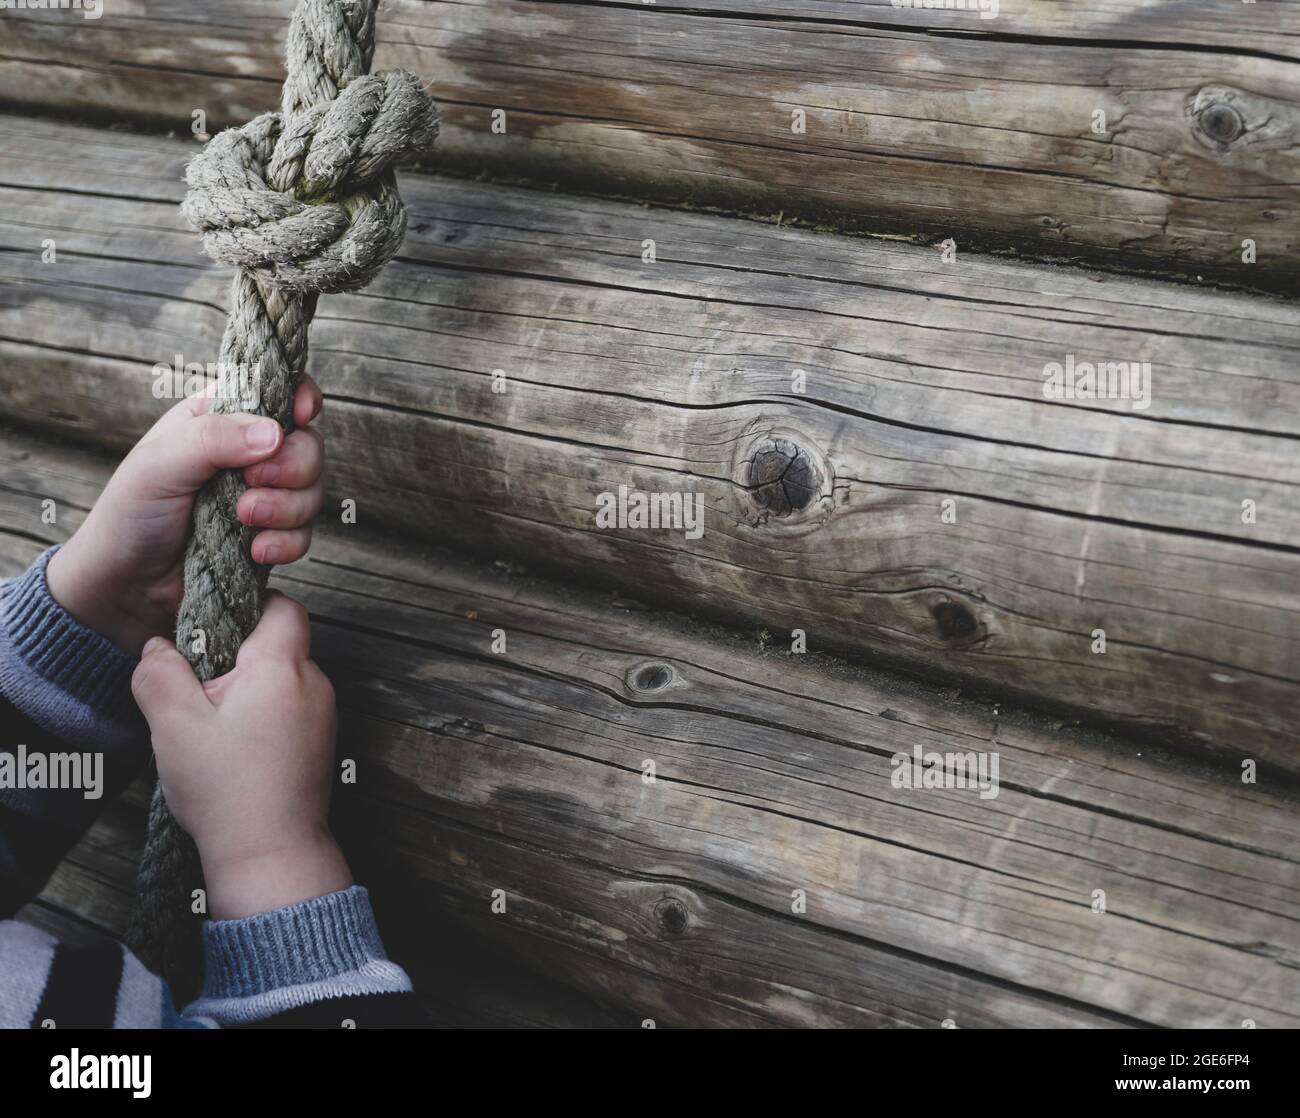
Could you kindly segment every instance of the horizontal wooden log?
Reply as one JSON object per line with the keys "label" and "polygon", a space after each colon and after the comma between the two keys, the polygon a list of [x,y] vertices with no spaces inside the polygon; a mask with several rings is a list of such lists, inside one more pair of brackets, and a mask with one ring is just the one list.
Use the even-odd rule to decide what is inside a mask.
{"label": "horizontal wooden log", "polygon": [[[961,256],[954,265],[898,242],[842,239],[743,223],[410,176],[404,182],[412,226],[403,254],[367,294],[323,299],[313,331],[312,366],[326,391],[332,498],[357,500],[362,524],[513,558],[727,620],[766,625],[782,645],[800,628],[814,648],[854,652],[1175,736],[1298,772],[1300,540],[1300,311],[1283,303]],[[153,396],[153,364],[214,360],[225,320],[226,276],[206,263],[176,213],[184,145],[7,118],[0,125],[0,410],[23,420],[123,448],[167,405]],[[1152,361],[1151,407],[1044,399],[1043,368],[1068,356]],[[621,488],[701,497],[704,533],[597,527],[597,502]],[[750,460],[774,439],[802,447],[820,482],[779,492],[755,483]],[[640,260],[645,239],[657,242],[656,263]],[[42,263],[43,241],[55,241],[58,262]],[[781,515],[789,495],[810,503]]]}
{"label": "horizontal wooden log", "polygon": [[[619,602],[396,544],[339,526],[320,538],[309,561],[276,572],[277,585],[305,601],[314,618],[313,650],[336,684],[341,708],[340,756],[356,760],[358,779],[335,793],[348,855],[387,908],[393,930],[414,944],[451,926],[612,1006],[638,1024],[715,1025],[1095,1026],[1296,1026],[1300,1004],[1298,814],[1273,781],[1244,786],[1234,765],[1200,769],[1124,741],[1053,732],[1036,719],[962,700],[816,656],[799,656]],[[40,548],[73,532],[107,473],[107,461],[7,430],[0,437],[0,577],[16,573]],[[997,752],[1000,793],[895,787],[891,756],[919,745],[927,751]],[[60,890],[59,903],[79,912],[96,886]],[[56,523],[41,515],[44,496],[57,501]],[[492,914],[493,890],[505,891],[506,912]]]}
{"label": "horizontal wooden log", "polygon": [[[909,0],[763,0],[761,18],[953,33],[980,40],[1035,38],[1106,47],[1166,44],[1172,47],[1204,46],[1262,57],[1300,58],[1300,24],[1283,5],[1246,6],[1253,10],[1227,9],[1208,0],[1002,0],[953,0],[951,6],[924,7]],[[755,18],[754,0],[692,0],[690,12]],[[589,5],[621,6],[626,0],[579,0]]]}
{"label": "horizontal wooden log", "polygon": [[[443,110],[440,164],[559,180],[571,189],[618,191],[824,220],[865,220],[870,227],[1005,241],[1052,253],[1090,252],[1206,270],[1246,284],[1286,284],[1300,273],[1300,194],[1293,155],[1300,129],[1300,12],[1295,5],[1186,0],[1180,4],[1015,3],[984,21],[976,13],[795,0],[756,13],[740,0],[680,7],[520,0],[398,0],[384,7],[376,66],[402,66],[427,79]],[[156,121],[211,131],[278,106],[282,43],[292,0],[151,0],[145,10],[107,11],[100,21],[71,20],[65,12],[36,12],[9,22],[0,68],[0,98],[14,104]]]}
{"label": "horizontal wooden log", "polygon": [[[640,1026],[627,1016],[595,1005],[569,988],[527,969],[449,930],[443,920],[418,928],[402,920],[402,911],[388,911],[388,897],[376,907],[387,951],[408,969],[432,1027],[452,1028],[626,1028]],[[143,846],[150,781],[141,780],[118,802],[110,805],[57,869],[41,895],[20,912],[17,918],[51,933],[72,947],[124,937],[135,887],[136,871]]]}

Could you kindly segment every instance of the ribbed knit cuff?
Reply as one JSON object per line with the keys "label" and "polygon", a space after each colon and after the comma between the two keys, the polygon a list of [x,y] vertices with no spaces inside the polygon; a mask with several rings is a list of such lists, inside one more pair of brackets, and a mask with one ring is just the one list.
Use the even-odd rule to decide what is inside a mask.
{"label": "ribbed knit cuff", "polygon": [[403,969],[387,959],[376,925],[366,888],[356,886],[245,919],[206,922],[203,926],[206,969],[202,996],[185,1009],[186,1016],[207,1015],[224,1024],[251,1022],[332,997],[405,992],[413,988]]}
{"label": "ribbed knit cuff", "polygon": [[50,594],[45,577],[47,565],[58,547],[46,551],[22,576],[0,585],[0,691],[17,709],[55,736],[88,744],[99,738],[101,744],[138,735],[140,725],[130,691],[130,682],[137,660],[100,634],[78,623]]}

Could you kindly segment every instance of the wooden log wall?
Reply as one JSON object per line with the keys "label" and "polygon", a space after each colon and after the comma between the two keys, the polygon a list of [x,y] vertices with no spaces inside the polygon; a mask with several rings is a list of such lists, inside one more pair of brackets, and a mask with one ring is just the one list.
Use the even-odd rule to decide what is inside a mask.
{"label": "wooden log wall", "polygon": [[[402,66],[428,79],[445,119],[438,158],[443,164],[560,180],[568,190],[612,190],[768,212],[1008,243],[1055,254],[1089,253],[1293,290],[1300,268],[1300,185],[1294,170],[1300,131],[1300,10],[1291,2],[1016,0],[985,20],[977,12],[896,7],[887,0],[784,0],[757,8],[746,0],[706,0],[686,5],[524,0],[391,0],[384,6],[377,66]],[[0,100],[39,108],[165,121],[188,133],[196,110],[212,130],[277,106],[281,71],[278,53],[292,0],[147,0],[99,21],[68,20],[63,12],[34,12],[8,23],[0,63]]]}
{"label": "wooden log wall", "polygon": [[[1202,768],[1129,744],[1076,735],[820,657],[802,657],[636,607],[630,600],[564,589],[337,526],[321,534],[309,561],[277,572],[277,583],[311,609],[315,652],[339,688],[342,755],[358,761],[358,783],[340,788],[336,804],[349,856],[397,922],[400,962],[427,969],[449,928],[615,1008],[515,1008],[517,1018],[671,1025],[1139,1026],[1294,1027],[1300,1023],[1299,895],[1296,806],[1276,787],[1243,786],[1232,768]],[[72,533],[110,472],[113,460],[6,429],[0,432],[0,578],[20,571],[41,548]],[[34,917],[121,928],[143,801],[139,791],[95,829],[52,883]],[[1000,794],[987,800],[970,790],[895,788],[890,757],[913,748],[998,753]],[[506,912],[492,914],[493,890],[504,890]],[[45,498],[56,501],[56,523],[41,514]]]}
{"label": "wooden log wall", "polygon": [[[995,18],[867,0],[701,0],[688,6],[605,0],[388,0],[376,62],[426,77],[444,115],[437,159],[402,180],[412,222],[403,252],[366,293],[322,300],[310,366],[326,390],[329,507],[310,558],[274,576],[312,611],[314,651],[339,692],[342,752],[360,778],[336,794],[337,831],[376,899],[386,939],[443,1024],[564,1026],[1299,1027],[1300,463],[1300,180],[1300,11],[1295,4],[1149,0],[1003,3]],[[37,10],[0,26],[0,416],[0,514],[0,579],[76,529],[121,452],[161,413],[155,365],[216,359],[229,275],[209,263],[178,215],[184,161],[213,131],[277,106],[289,0],[135,0],[93,21]],[[105,814],[24,917],[77,939],[123,931],[147,795],[141,785]],[[1064,400],[1043,391],[1049,367],[1073,362],[1149,362],[1148,400]],[[998,759],[999,792],[897,786],[897,754],[915,750]],[[700,500],[700,532],[600,522],[599,503],[622,491]],[[1015,252],[1103,264],[1111,275],[1014,260]],[[765,223],[656,207],[655,200],[764,218]],[[1196,288],[1204,278],[1274,292],[1247,296]],[[1065,725],[1073,717],[1124,730],[1122,738]],[[508,178],[559,185],[560,195],[504,185]],[[1154,270],[1181,283],[1117,276],[1115,269]],[[356,501],[359,523],[340,523],[340,501]],[[917,243],[952,236],[956,255]]]}
{"label": "wooden log wall", "polygon": [[[767,627],[781,645],[801,628],[811,647],[863,655],[1174,737],[1292,774],[1300,770],[1296,715],[1300,708],[1300,458],[1300,311],[1282,302],[959,255],[951,264],[925,249],[880,239],[851,240],[708,217],[409,175],[410,236],[401,256],[367,293],[324,300],[313,331],[312,366],[330,398],[325,417],[332,500],[358,499],[363,523],[543,566],[570,579],[604,582],[681,609]],[[225,319],[225,275],[206,261],[177,213],[188,144],[5,117],[0,132],[0,410],[25,422],[124,448],[167,406],[152,394],[154,363],[213,360]],[[1044,399],[1043,368],[1071,356],[1152,362],[1151,406]],[[620,488],[701,495],[704,535],[596,526],[598,499]],[[42,263],[45,240],[57,243],[58,261]]]}

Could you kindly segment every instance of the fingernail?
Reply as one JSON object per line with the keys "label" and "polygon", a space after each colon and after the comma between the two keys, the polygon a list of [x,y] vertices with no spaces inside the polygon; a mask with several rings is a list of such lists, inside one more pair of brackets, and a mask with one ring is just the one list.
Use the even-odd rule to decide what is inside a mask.
{"label": "fingernail", "polygon": [[247,446],[254,451],[263,452],[273,449],[277,444],[279,436],[279,425],[273,420],[260,420],[246,427],[245,436]]}
{"label": "fingernail", "polygon": [[166,644],[165,639],[156,635],[148,640],[142,650],[142,657],[150,654]]}
{"label": "fingernail", "polygon": [[255,500],[249,506],[247,522],[249,526],[258,526],[260,522],[260,511],[264,506],[262,502]]}
{"label": "fingernail", "polygon": [[274,565],[278,563],[281,555],[281,549],[278,545],[270,544],[265,547],[263,552],[262,563],[265,565]]}
{"label": "fingernail", "polygon": [[280,464],[269,463],[256,468],[253,473],[254,483],[260,486],[271,486],[277,483],[282,473]]}

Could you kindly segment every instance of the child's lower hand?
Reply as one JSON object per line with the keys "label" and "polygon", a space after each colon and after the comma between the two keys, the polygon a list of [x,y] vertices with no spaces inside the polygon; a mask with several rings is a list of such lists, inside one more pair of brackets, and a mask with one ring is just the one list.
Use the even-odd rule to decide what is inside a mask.
{"label": "child's lower hand", "polygon": [[309,656],[310,633],[305,608],[287,597],[271,594],[261,621],[240,649],[233,671],[202,685],[171,641],[150,640],[133,678],[133,693],[150,726],[161,784],[170,810],[200,848],[211,915],[219,919],[241,918],[347,888],[352,884],[349,868],[327,828],[333,769],[336,717],[332,686]]}
{"label": "child's lower hand", "polygon": [[136,655],[150,637],[172,633],[183,589],[183,563],[195,495],[203,483],[223,468],[243,468],[249,489],[241,498],[236,513],[243,524],[262,529],[251,544],[256,562],[285,564],[305,556],[311,540],[311,523],[322,505],[322,441],[307,425],[319,413],[323,397],[309,376],[298,389],[294,404],[295,430],[286,438],[276,421],[243,414],[213,414],[206,396],[183,400],[161,417],[124,460],[81,527],[49,563],[45,574],[50,593],[74,618]]}

